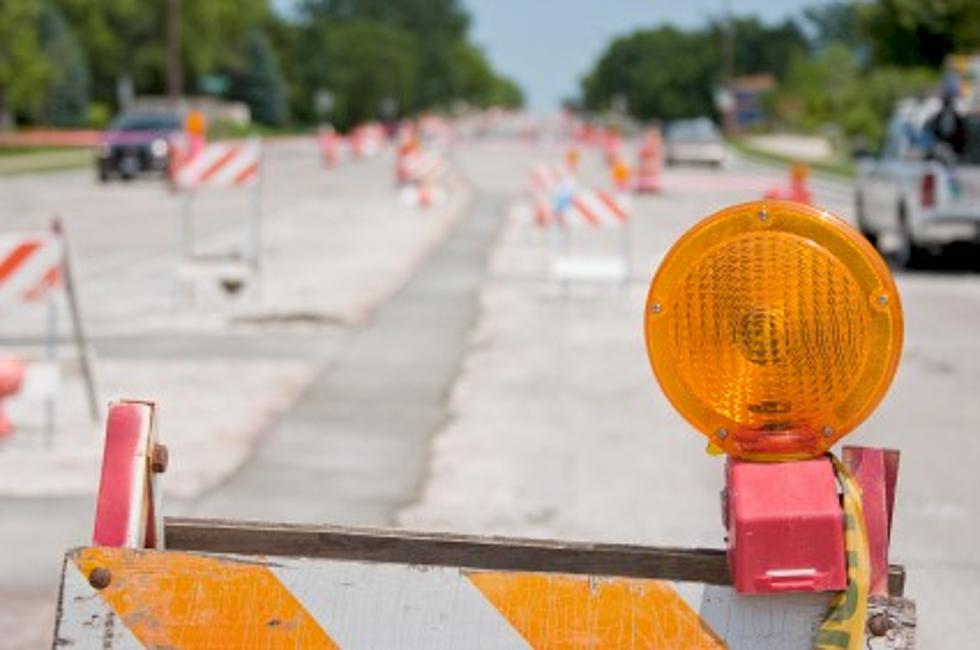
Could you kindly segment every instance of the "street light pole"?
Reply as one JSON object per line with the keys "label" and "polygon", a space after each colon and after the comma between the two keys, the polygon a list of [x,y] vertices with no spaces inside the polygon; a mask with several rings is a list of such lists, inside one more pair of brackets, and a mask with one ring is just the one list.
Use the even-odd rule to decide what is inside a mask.
{"label": "street light pole", "polygon": [[167,89],[169,98],[176,104],[181,99],[183,88],[183,78],[181,56],[181,0],[165,0],[167,4],[166,31],[167,51]]}

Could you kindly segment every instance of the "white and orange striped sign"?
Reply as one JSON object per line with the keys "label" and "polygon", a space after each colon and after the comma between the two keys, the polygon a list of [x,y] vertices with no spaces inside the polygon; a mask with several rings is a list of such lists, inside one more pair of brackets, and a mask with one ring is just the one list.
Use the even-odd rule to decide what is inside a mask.
{"label": "white and orange striped sign", "polygon": [[179,164],[174,175],[176,187],[182,190],[202,188],[214,188],[244,186],[254,181],[259,177],[261,158],[261,142],[255,138],[244,142],[219,142],[206,145],[202,150]]}
{"label": "white and orange striped sign", "polygon": [[[728,648],[747,650],[809,650],[832,593],[795,594],[764,597],[739,595],[730,587],[642,578],[483,569],[347,560],[225,555],[96,547],[72,550],[65,559],[55,633],[58,643],[83,648],[357,648],[453,649],[458,648],[543,648],[700,650]],[[909,638],[898,626],[875,647],[894,649],[908,647]],[[886,616],[913,605],[900,597],[886,600]]]}
{"label": "white and orange striped sign", "polygon": [[725,646],[668,581],[522,572],[490,571],[347,561],[218,557],[181,552],[136,551],[127,549],[87,548],[68,553],[56,638],[73,642],[76,647],[136,648],[287,647],[318,648],[598,648],[603,647],[713,649]]}
{"label": "white and orange striped sign", "polygon": [[539,226],[546,226],[554,220],[558,204],[562,194],[570,194],[574,187],[574,177],[568,167],[560,164],[540,163],[531,168],[528,187],[534,211],[535,221]]}
{"label": "white and orange striped sign", "polygon": [[18,234],[0,235],[0,304],[5,304],[39,300],[45,297],[49,290],[60,286],[63,272],[64,249],[63,240],[53,233],[35,233],[33,234]]}
{"label": "white and orange striped sign", "polygon": [[399,163],[402,167],[400,176],[409,182],[435,181],[446,173],[445,161],[441,155],[429,152],[416,151],[403,156]]}
{"label": "white and orange striped sign", "polygon": [[629,221],[629,206],[626,198],[611,192],[600,190],[578,190],[573,193],[570,200],[560,213],[561,220],[566,224],[571,225],[582,224],[599,228],[615,228],[623,226]]}
{"label": "white and orange striped sign", "polygon": [[320,130],[317,137],[324,163],[328,166],[333,166],[339,163],[344,155],[347,145],[345,139],[332,128],[325,128]]}
{"label": "white and orange striped sign", "polygon": [[387,140],[387,135],[384,128],[381,124],[373,123],[367,123],[357,127],[352,131],[348,137],[349,146],[352,154],[357,157],[371,157],[379,154],[383,150]]}

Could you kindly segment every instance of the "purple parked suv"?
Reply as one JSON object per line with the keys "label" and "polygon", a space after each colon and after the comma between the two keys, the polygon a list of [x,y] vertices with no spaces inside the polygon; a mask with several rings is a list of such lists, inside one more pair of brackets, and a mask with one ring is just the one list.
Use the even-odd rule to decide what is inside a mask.
{"label": "purple parked suv", "polygon": [[99,180],[104,182],[117,175],[126,180],[147,172],[167,172],[174,139],[181,133],[182,121],[179,114],[167,112],[133,111],[119,115],[102,134],[98,148],[97,171]]}

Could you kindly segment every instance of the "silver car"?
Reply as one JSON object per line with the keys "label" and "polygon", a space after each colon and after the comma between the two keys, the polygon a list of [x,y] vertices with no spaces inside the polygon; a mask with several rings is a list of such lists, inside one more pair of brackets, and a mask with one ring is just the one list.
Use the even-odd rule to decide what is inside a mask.
{"label": "silver car", "polygon": [[884,145],[878,157],[859,160],[856,199],[856,219],[859,228],[887,259],[897,266],[904,266],[925,255],[941,253],[945,247],[958,242],[980,242],[980,115],[960,110],[966,126],[966,145],[959,154],[937,152],[924,132],[929,119],[937,113],[940,105],[938,100],[908,101],[899,105],[889,125]]}
{"label": "silver car", "polygon": [[709,118],[697,118],[672,122],[668,125],[665,136],[666,146],[665,155],[667,164],[686,163],[696,163],[720,166],[725,163],[726,153],[723,138],[716,125]]}

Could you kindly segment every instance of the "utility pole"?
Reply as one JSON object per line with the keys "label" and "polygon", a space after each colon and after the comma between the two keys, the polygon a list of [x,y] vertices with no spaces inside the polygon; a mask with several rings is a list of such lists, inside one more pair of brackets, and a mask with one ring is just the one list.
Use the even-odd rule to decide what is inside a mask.
{"label": "utility pole", "polygon": [[181,56],[181,0],[163,0],[167,3],[166,12],[167,67],[166,71],[167,87],[168,96],[175,105],[180,101],[183,91],[183,74]]}
{"label": "utility pole", "polygon": [[731,0],[724,0],[725,13],[723,33],[722,54],[723,58],[722,65],[723,84],[722,91],[728,100],[724,103],[728,104],[722,114],[724,130],[729,133],[733,132],[735,125],[734,94],[733,81],[735,73],[735,26]]}
{"label": "utility pole", "polygon": [[725,0],[725,24],[723,32],[723,80],[726,86],[729,86],[734,77],[734,46],[735,30],[732,6],[732,0]]}

